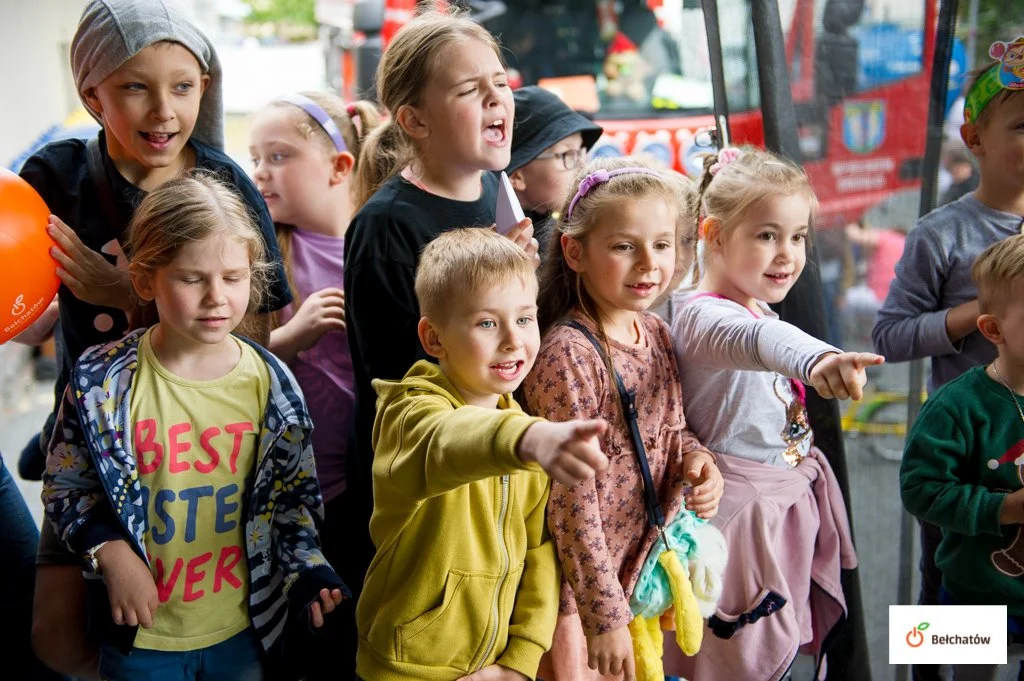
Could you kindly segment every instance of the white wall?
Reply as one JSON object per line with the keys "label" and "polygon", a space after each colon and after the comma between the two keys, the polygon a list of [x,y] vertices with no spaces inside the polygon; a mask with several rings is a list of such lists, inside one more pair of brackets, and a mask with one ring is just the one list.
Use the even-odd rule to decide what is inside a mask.
{"label": "white wall", "polygon": [[0,0],[0,93],[0,166],[4,166],[49,127],[62,122],[79,105],[70,72],[68,50],[84,2],[80,0]]}

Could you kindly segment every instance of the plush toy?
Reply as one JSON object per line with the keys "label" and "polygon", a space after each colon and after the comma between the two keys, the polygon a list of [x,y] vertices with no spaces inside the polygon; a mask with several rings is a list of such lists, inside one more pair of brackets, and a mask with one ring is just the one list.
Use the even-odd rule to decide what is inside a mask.
{"label": "plush toy", "polygon": [[634,617],[628,626],[633,642],[637,681],[663,681],[664,673],[662,661],[663,639],[663,618],[668,620],[666,628],[675,630],[676,641],[683,653],[689,656],[698,653],[702,641],[704,618],[713,615],[722,590],[722,577],[727,559],[726,541],[721,532],[688,510],[682,509],[659,537],[646,559],[630,601]]}
{"label": "plush toy", "polygon": [[641,56],[635,44],[622,33],[617,33],[614,39],[609,46],[603,67],[603,72],[607,82],[605,93],[610,98],[627,98],[641,104],[646,103],[648,96],[645,80],[651,72],[651,68]]}

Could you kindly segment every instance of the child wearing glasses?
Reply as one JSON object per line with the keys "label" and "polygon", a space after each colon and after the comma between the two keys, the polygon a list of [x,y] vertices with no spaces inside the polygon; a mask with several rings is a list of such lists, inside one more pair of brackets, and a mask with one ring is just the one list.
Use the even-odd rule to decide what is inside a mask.
{"label": "child wearing glasses", "polygon": [[515,113],[510,163],[506,171],[525,213],[533,221],[534,237],[538,240],[541,256],[545,253],[552,223],[559,217],[557,211],[565,204],[578,168],[586,162],[586,153],[602,135],[602,128],[569,107],[554,93],[537,86],[527,86],[514,91]]}

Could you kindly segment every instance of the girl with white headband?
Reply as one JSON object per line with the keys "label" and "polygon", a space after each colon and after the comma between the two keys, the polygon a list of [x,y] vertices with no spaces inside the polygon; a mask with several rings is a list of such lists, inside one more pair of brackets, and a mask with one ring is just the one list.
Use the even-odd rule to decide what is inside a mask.
{"label": "girl with white headband", "polygon": [[[381,120],[374,104],[364,101],[346,104],[339,97],[326,93],[310,92],[279,97],[256,113],[250,133],[250,150],[254,167],[254,181],[270,208],[293,302],[275,316],[269,348],[291,367],[306,397],[315,428],[313,438],[316,468],[325,504],[325,522],[320,534],[325,557],[340,570],[345,564],[351,514],[346,513],[346,457],[354,413],[355,381],[345,322],[345,302],[343,289],[345,237],[353,212],[356,165],[364,139]],[[321,650],[302,656],[307,664],[305,677],[311,681],[353,674],[357,638],[352,608],[346,608],[335,618],[327,620],[320,642]],[[347,583],[361,584],[361,575],[345,575]]]}
{"label": "girl with white headband", "polygon": [[[646,647],[650,654],[633,653],[648,633],[649,610],[637,587],[648,557],[662,546],[661,536],[692,539],[705,519],[714,515],[723,485],[714,458],[687,427],[668,326],[649,309],[672,285],[681,234],[693,223],[689,208],[693,192],[680,177],[655,171],[633,159],[597,159],[576,178],[574,195],[563,210],[540,271],[539,318],[543,340],[534,368],[522,386],[529,412],[556,421],[580,418],[604,418],[610,425],[600,444],[611,460],[608,468],[594,478],[571,487],[553,481],[548,508],[549,524],[564,572],[559,620],[550,656],[542,663],[539,675],[544,681],[653,678],[658,676],[660,643]],[[695,607],[687,616],[696,618],[698,635],[701,616]]]}

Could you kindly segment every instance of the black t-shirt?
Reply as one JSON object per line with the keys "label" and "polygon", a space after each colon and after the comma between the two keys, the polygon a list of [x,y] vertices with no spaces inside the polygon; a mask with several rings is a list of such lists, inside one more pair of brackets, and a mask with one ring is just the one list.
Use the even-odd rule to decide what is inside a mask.
{"label": "black t-shirt", "polygon": [[[47,145],[26,161],[19,174],[42,196],[51,212],[71,227],[86,246],[105,255],[111,263],[124,262],[122,241],[131,218],[146,192],[128,182],[113,165],[101,131],[100,143],[106,175],[117,205],[118,223],[111,226],[105,217],[88,169],[86,143],[79,139],[62,140]],[[127,314],[122,310],[97,306],[80,300],[62,284],[58,293],[60,309],[60,329],[64,345],[64,356],[56,387],[57,405],[68,382],[71,370],[79,357],[90,346],[118,339],[128,331]],[[223,180],[234,186],[257,221],[267,246],[269,259],[277,264],[270,293],[261,310],[267,312],[279,310],[291,301],[272,222],[264,200],[241,168],[222,152],[195,140],[190,140],[196,155],[196,167],[217,172]]]}
{"label": "black t-shirt", "polygon": [[362,478],[359,483],[369,485],[369,466],[373,457],[371,437],[375,413],[376,395],[370,382],[374,378],[400,380],[417,360],[427,358],[418,339],[417,330],[420,314],[414,291],[414,278],[419,255],[426,244],[443,232],[453,228],[494,225],[498,178],[494,173],[484,173],[481,197],[471,202],[456,201],[431,194],[396,176],[385,183],[355,215],[347,233],[344,275],[347,330],[356,380],[356,414],[354,440],[350,445],[351,475]]}

